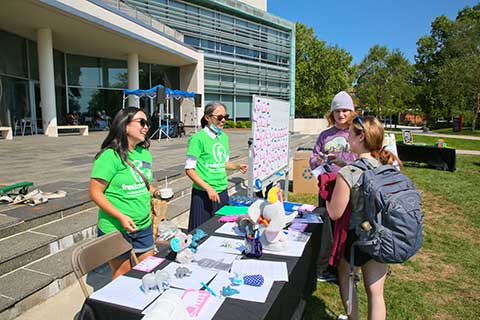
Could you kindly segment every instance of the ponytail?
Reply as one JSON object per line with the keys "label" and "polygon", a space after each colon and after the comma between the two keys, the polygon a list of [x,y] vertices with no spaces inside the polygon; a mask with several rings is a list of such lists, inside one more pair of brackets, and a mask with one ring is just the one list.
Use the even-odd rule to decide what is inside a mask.
{"label": "ponytail", "polygon": [[387,149],[385,145],[378,151],[372,151],[371,153],[380,163],[385,164],[398,164],[398,166],[402,168],[404,166],[403,165],[400,159]]}

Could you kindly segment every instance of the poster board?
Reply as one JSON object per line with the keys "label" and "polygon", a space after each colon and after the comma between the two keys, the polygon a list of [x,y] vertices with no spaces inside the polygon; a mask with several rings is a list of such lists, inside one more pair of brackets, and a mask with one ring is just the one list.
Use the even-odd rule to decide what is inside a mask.
{"label": "poster board", "polygon": [[411,130],[402,130],[402,135],[404,144],[413,144],[413,134]]}
{"label": "poster board", "polygon": [[398,153],[397,151],[395,134],[391,133],[385,133],[384,135],[384,139],[383,144],[386,148],[387,150],[391,152],[397,157],[398,157]]}
{"label": "poster board", "polygon": [[290,103],[287,101],[275,99],[267,97],[252,96],[252,110],[251,112],[253,141],[249,153],[249,194],[262,190],[262,188],[275,181],[282,175],[288,171],[289,159],[289,131]]}

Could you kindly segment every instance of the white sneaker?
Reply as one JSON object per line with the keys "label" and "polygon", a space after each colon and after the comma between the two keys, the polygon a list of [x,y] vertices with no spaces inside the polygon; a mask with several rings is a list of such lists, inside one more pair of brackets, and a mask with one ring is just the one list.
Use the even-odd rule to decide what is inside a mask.
{"label": "white sneaker", "polygon": [[349,319],[347,315],[339,315],[337,319],[338,320],[348,320]]}

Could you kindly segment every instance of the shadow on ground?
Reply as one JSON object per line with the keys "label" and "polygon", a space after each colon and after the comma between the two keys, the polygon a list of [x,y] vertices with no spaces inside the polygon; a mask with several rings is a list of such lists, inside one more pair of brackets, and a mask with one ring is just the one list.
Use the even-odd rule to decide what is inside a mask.
{"label": "shadow on ground", "polygon": [[303,319],[308,320],[312,319],[313,320],[334,320],[338,319],[332,315],[336,314],[330,309],[326,305],[324,301],[315,296],[311,296],[307,301],[307,305],[306,306]]}

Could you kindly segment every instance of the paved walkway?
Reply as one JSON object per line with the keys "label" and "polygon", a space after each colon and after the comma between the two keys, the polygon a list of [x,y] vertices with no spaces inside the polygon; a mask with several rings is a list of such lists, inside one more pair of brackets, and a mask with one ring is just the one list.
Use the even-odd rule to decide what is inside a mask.
{"label": "paved walkway", "polygon": [[[34,187],[48,185],[60,189],[65,181],[70,181],[83,183],[88,181],[94,156],[99,151],[100,145],[106,136],[107,132],[91,132],[89,136],[85,137],[77,135],[64,135],[58,138],[49,138],[42,135],[35,136],[15,137],[10,141],[4,140],[0,141],[0,164],[0,184],[8,184],[25,180],[34,182]],[[75,284],[63,290],[58,294],[19,316],[19,320],[47,319],[56,320],[72,319],[80,309],[84,299],[81,289],[75,281]],[[184,161],[188,138],[184,137],[168,141],[164,139],[152,141],[150,149],[153,155],[153,165],[155,176],[158,180],[154,185],[164,184],[164,177],[157,173],[166,172],[165,168],[178,168],[176,179],[184,175],[182,167]],[[247,143],[248,138],[251,134],[249,130],[229,130],[228,134],[230,138],[231,158],[244,158],[248,156]],[[315,140],[315,136],[308,136],[292,135],[292,140],[305,141],[305,146],[312,146]],[[109,270],[102,270],[96,275],[99,280],[87,281],[94,284],[110,279]],[[174,219],[175,224],[185,227],[188,222],[188,214],[182,214]]]}

